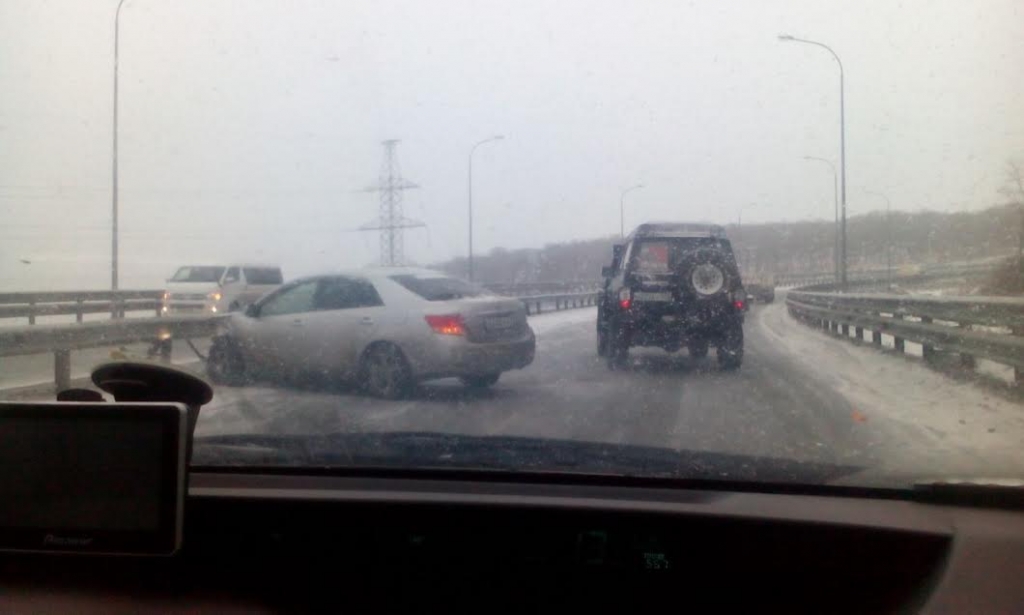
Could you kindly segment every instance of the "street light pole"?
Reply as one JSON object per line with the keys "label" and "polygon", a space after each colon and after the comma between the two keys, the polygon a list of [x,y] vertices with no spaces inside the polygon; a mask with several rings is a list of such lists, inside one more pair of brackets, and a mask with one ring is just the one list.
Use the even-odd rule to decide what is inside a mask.
{"label": "street light pole", "polygon": [[643,184],[636,184],[621,191],[620,196],[620,237],[624,237],[624,198],[626,194],[632,191],[643,188]]}
{"label": "street light pole", "polygon": [[818,161],[827,164],[833,173],[834,187],[834,257],[835,279],[838,284],[840,281],[840,240],[839,217],[839,202],[838,179],[838,174],[833,163],[827,159],[810,156],[804,156],[804,160]]}
{"label": "street light pole", "polygon": [[785,42],[798,42],[818,46],[828,51],[837,62],[839,70],[840,116],[840,164],[842,217],[841,218],[841,255],[840,288],[845,291],[847,287],[847,271],[848,267],[847,254],[847,203],[845,145],[845,98],[844,69],[840,57],[831,47],[820,42],[797,38],[790,35],[779,35],[779,40]]}
{"label": "street light pole", "polygon": [[119,19],[121,10],[125,0],[119,0],[115,13],[114,38],[113,87],[113,105],[112,128],[113,135],[112,160],[112,247],[111,270],[111,289],[116,292],[119,287],[118,257],[118,115],[119,93],[118,89],[119,61]]}
{"label": "street light pole", "polygon": [[886,247],[887,269],[887,288],[891,289],[892,281],[892,239],[891,216],[891,203],[889,198],[883,193],[871,191],[867,191],[864,193],[874,196],[880,197],[886,201]]}
{"label": "street light pole", "polygon": [[495,135],[482,140],[473,145],[470,152],[468,162],[468,260],[467,264],[468,272],[468,280],[472,282],[474,275],[473,246],[473,197],[472,195],[473,183],[472,171],[473,167],[473,155],[478,147],[486,143],[504,139],[504,135]]}

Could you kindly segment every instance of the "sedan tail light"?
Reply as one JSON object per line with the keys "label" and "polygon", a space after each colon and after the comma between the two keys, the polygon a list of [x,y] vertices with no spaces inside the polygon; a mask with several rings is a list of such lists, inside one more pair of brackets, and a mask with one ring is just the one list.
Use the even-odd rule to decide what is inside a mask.
{"label": "sedan tail light", "polygon": [[425,316],[425,320],[435,333],[446,335],[455,335],[460,336],[465,334],[465,327],[463,319],[461,315],[456,314],[452,315],[429,315]]}

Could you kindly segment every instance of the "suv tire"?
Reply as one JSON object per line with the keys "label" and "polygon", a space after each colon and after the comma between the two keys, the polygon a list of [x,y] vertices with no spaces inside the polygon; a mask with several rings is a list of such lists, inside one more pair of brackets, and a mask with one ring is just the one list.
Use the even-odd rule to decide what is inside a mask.
{"label": "suv tire", "polygon": [[605,357],[608,355],[609,345],[608,334],[605,328],[599,325],[597,329],[597,353],[599,357]]}
{"label": "suv tire", "polygon": [[723,370],[730,371],[736,370],[741,366],[743,358],[743,333],[742,326],[738,323],[729,325],[723,333],[717,349],[718,363]]}
{"label": "suv tire", "polygon": [[[717,250],[701,249],[689,256],[684,262],[681,267],[684,283],[700,298],[705,299],[717,296],[728,291],[731,285],[730,274],[731,266],[725,255]],[[694,283],[694,275],[697,269],[703,266],[710,266],[716,268],[722,280],[720,287],[710,294],[701,293]]]}
{"label": "suv tire", "polygon": [[624,369],[628,364],[628,357],[630,344],[619,332],[610,327],[607,334],[607,350],[606,354],[609,369],[613,370]]}
{"label": "suv tire", "polygon": [[709,349],[709,344],[707,339],[697,341],[693,341],[688,344],[688,350],[691,358],[698,359],[703,359],[708,355]]}

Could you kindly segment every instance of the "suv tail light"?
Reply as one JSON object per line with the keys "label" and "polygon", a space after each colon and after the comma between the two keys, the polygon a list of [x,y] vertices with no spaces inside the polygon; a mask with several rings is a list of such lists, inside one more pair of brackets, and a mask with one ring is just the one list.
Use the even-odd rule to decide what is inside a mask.
{"label": "suv tail light", "polygon": [[624,310],[628,310],[631,306],[631,301],[632,295],[631,290],[627,287],[628,288],[623,288],[619,291],[618,298],[620,307]]}
{"label": "suv tail light", "polygon": [[463,319],[461,315],[456,314],[452,315],[429,315],[425,316],[425,320],[434,332],[443,335],[455,335],[460,336],[465,334],[465,328]]}

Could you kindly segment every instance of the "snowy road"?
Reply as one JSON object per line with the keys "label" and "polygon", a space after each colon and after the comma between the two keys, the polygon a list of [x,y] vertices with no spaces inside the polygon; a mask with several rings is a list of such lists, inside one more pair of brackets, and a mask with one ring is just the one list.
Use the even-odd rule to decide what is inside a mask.
{"label": "snowy road", "polygon": [[968,384],[956,383],[908,360],[833,340],[792,321],[781,303],[753,309],[746,322],[746,361],[739,372],[720,372],[713,359],[693,360],[684,351],[672,356],[660,350],[633,349],[630,369],[611,373],[595,353],[594,309],[582,309],[530,318],[538,338],[537,360],[525,370],[506,373],[492,391],[466,391],[456,381],[423,385],[411,399],[398,402],[371,399],[347,390],[327,392],[265,386],[219,389],[212,403],[204,409],[196,436],[239,433],[316,433],[382,431],[427,431],[476,435],[515,435],[662,446],[681,450],[710,451],[856,466],[871,474],[1019,476],[1024,470],[1019,452],[1024,443],[1024,408]]}

